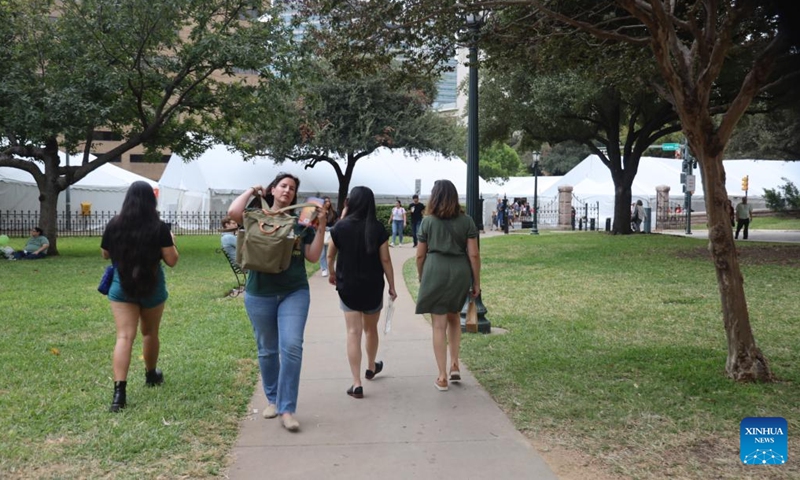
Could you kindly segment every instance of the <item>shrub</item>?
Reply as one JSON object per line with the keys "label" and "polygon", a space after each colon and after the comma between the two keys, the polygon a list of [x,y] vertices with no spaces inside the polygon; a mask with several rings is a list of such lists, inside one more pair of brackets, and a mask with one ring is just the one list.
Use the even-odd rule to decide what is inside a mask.
{"label": "shrub", "polygon": [[764,189],[764,196],[767,207],[771,210],[776,211],[783,211],[800,209],[800,192],[796,186],[790,181],[784,177],[781,179],[787,182],[785,185],[780,186],[776,189]]}

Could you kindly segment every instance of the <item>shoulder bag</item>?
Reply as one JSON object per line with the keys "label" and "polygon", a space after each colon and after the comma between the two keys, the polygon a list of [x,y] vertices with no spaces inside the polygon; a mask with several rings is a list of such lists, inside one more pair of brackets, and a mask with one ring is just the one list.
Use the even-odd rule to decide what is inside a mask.
{"label": "shoulder bag", "polygon": [[241,239],[241,248],[237,248],[237,257],[241,255],[241,267],[246,270],[254,270],[259,272],[273,274],[280,273],[289,268],[294,248],[299,244],[300,237],[294,233],[297,217],[286,213],[292,210],[311,206],[316,208],[317,204],[307,203],[292,205],[276,210],[270,210],[264,198],[260,196],[262,209],[244,211],[244,232],[239,232]]}
{"label": "shoulder bag", "polygon": [[104,295],[108,295],[109,291],[113,281],[115,266],[112,264],[107,266],[100,281],[97,289],[100,293]]}

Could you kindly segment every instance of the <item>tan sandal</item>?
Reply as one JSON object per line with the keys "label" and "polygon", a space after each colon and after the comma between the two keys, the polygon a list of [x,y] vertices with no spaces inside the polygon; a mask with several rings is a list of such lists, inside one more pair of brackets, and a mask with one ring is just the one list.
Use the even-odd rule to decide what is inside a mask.
{"label": "tan sandal", "polygon": [[434,383],[435,387],[440,391],[447,391],[449,387],[448,388],[448,384],[447,380],[445,380],[441,381],[437,378]]}

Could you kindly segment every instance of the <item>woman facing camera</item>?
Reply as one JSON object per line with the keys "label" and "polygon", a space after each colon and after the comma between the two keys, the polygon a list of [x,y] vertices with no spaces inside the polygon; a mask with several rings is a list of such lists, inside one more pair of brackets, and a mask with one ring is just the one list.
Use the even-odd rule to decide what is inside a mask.
{"label": "woman facing camera", "polygon": [[420,283],[416,310],[417,314],[430,313],[432,318],[433,347],[439,373],[433,385],[440,391],[448,391],[447,358],[447,348],[449,343],[450,359],[450,381],[461,381],[459,359],[461,327],[459,314],[469,294],[474,300],[480,293],[480,270],[481,264],[477,241],[478,231],[472,219],[461,211],[457,191],[453,183],[447,180],[438,180],[434,184],[426,211],[428,215],[423,219],[418,236],[416,262]]}
{"label": "woman facing camera", "polygon": [[[293,417],[296,411],[303,350],[304,330],[308,315],[310,299],[309,288],[305,266],[305,259],[313,263],[318,261],[322,250],[327,216],[323,213],[318,215],[319,222],[316,228],[305,228],[294,221],[294,232],[299,241],[295,242],[289,267],[280,273],[272,274],[249,270],[245,288],[245,307],[255,335],[262,382],[268,404],[263,413],[263,417],[269,419],[281,416],[283,427],[292,432],[298,431],[301,424]],[[240,225],[244,223],[245,208],[252,196],[263,196],[272,211],[296,204],[296,197],[300,182],[298,178],[286,173],[281,173],[265,188],[260,185],[255,186],[243,193],[232,202],[228,211],[229,216]]]}

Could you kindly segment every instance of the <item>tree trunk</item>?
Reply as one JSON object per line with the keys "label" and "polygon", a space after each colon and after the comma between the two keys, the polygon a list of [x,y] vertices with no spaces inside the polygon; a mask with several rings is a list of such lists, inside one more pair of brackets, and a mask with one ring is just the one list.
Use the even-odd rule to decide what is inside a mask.
{"label": "tree trunk", "polygon": [[44,232],[44,236],[49,240],[48,256],[58,255],[57,242],[57,202],[59,191],[52,185],[48,185],[40,196],[40,209],[39,226]]}
{"label": "tree trunk", "polygon": [[344,207],[344,202],[349,193],[349,187],[352,177],[355,165],[360,156],[352,153],[348,153],[346,162],[345,171],[341,172],[337,168],[337,172],[339,183],[337,204],[340,215]]}
{"label": "tree trunk", "polygon": [[341,215],[343,211],[345,199],[347,198],[349,191],[349,185],[351,180],[352,172],[348,172],[351,174],[349,176],[345,174],[339,179],[339,183],[337,205],[339,214]]}
{"label": "tree trunk", "polygon": [[58,198],[62,190],[59,184],[59,176],[58,169],[60,162],[58,155],[58,150],[49,144],[44,160],[45,166],[44,176],[40,179],[36,179],[42,183],[38,185],[40,192],[39,200],[40,202],[40,208],[39,227],[44,231],[44,236],[48,239],[49,243],[47,254],[49,256],[59,255],[57,246],[58,236],[57,216]]}
{"label": "tree trunk", "polygon": [[[716,272],[721,301],[723,320],[728,342],[728,352],[726,364],[726,373],[731,379],[744,382],[773,380],[767,360],[756,345],[750,324],[748,309],[743,286],[743,279],[740,268],[727,206],[727,192],[725,186],[725,176],[721,152],[716,155],[703,156],[699,161],[704,188],[705,201],[708,218],[708,228],[709,248]],[[710,150],[709,145],[704,145],[706,151]]]}
{"label": "tree trunk", "polygon": [[628,234],[632,233],[630,222],[631,222],[631,207],[630,209],[632,195],[631,192],[631,188],[618,185],[615,184],[615,192],[614,219],[611,234]]}

